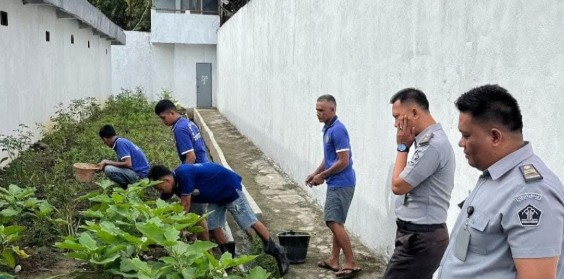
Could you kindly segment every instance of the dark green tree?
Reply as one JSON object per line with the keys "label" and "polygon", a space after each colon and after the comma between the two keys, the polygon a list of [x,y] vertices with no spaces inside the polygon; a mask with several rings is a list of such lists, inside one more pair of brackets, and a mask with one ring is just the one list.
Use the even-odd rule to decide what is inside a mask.
{"label": "dark green tree", "polygon": [[107,17],[124,30],[137,31],[150,31],[151,22],[150,19],[150,13],[152,4],[152,0],[88,0],[91,4],[103,12]]}

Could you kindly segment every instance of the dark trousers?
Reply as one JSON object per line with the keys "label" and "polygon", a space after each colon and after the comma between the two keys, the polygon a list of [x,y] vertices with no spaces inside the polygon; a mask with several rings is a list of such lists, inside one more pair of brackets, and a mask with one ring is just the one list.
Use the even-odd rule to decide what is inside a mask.
{"label": "dark trousers", "polygon": [[415,225],[403,227],[398,223],[398,228],[396,233],[395,248],[394,252],[388,264],[383,278],[388,279],[411,279],[415,278],[422,279],[431,279],[434,273],[439,266],[444,252],[445,251],[449,241],[448,231],[445,224],[433,225],[438,227],[429,231],[425,226]]}

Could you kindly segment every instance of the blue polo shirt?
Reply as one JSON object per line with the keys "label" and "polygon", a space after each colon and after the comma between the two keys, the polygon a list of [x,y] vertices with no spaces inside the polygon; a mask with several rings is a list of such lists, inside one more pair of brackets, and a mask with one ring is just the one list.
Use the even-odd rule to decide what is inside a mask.
{"label": "blue polo shirt", "polygon": [[124,138],[118,137],[115,141],[113,147],[112,147],[116,153],[118,161],[122,162],[127,158],[131,158],[132,170],[136,172],[140,178],[144,178],[147,176],[149,169],[149,164],[147,159],[145,155],[141,149],[130,141]]}
{"label": "blue polo shirt", "polygon": [[349,151],[349,163],[347,167],[340,172],[327,177],[326,182],[329,188],[337,188],[354,187],[356,184],[356,176],[353,168],[352,153],[349,136],[345,126],[340,122],[336,116],[331,121],[329,125],[325,125],[323,129],[324,157],[325,169],[327,169],[337,162],[338,158],[337,152]]}
{"label": "blue polo shirt", "polygon": [[[207,203],[226,204],[235,201],[239,196],[236,190],[242,190],[241,184],[242,178],[236,173],[220,165],[213,163],[196,163],[194,164],[181,164],[173,173],[176,184],[172,194],[162,194],[161,199],[167,199],[171,198],[173,194],[180,196],[192,195],[191,201],[198,203]],[[192,193],[197,189],[196,193]]]}
{"label": "blue polo shirt", "polygon": [[179,117],[179,118],[175,123],[172,128],[176,144],[177,152],[181,163],[184,163],[186,158],[186,154],[191,151],[194,151],[196,158],[195,163],[204,163],[209,162],[208,158],[205,144],[201,135],[199,129],[196,124],[187,119],[183,117]]}

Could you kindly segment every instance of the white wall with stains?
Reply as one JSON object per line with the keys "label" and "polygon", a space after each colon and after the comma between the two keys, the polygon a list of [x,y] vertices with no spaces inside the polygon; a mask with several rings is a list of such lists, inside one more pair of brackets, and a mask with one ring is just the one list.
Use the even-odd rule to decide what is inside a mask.
{"label": "white wall with stains", "polygon": [[[390,255],[393,249],[394,230],[393,195],[389,189],[391,168],[395,158],[395,132],[389,99],[395,92],[406,87],[418,87],[427,93],[432,114],[444,127],[455,150],[457,162],[455,185],[447,225],[452,226],[459,211],[455,204],[464,199],[477,180],[478,171],[469,167],[457,143],[459,138],[457,129],[458,113],[452,102],[461,94],[474,87],[494,82],[508,89],[519,101],[523,114],[525,137],[556,174],[564,179],[564,149],[560,148],[564,139],[563,112],[564,67],[564,2],[553,0],[527,1],[461,1],[431,0],[409,1],[356,0],[336,1],[288,0],[284,1],[252,1],[220,28],[218,42],[219,87],[217,106],[221,112],[300,184],[322,159],[322,126],[315,117],[315,101],[320,94],[334,94],[338,103],[337,113],[350,132],[354,164],[357,175],[357,188],[346,227],[376,252]],[[325,187],[312,188],[303,188],[320,203],[324,203]]]}

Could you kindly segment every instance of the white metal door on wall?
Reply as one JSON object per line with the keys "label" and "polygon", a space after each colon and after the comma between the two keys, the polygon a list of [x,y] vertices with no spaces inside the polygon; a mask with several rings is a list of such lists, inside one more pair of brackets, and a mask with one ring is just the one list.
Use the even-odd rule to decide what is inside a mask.
{"label": "white metal door on wall", "polygon": [[196,66],[197,91],[197,107],[212,107],[212,67],[211,63],[197,63]]}

